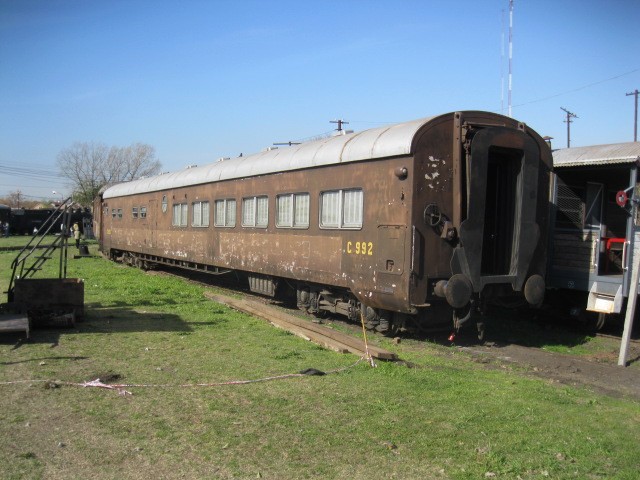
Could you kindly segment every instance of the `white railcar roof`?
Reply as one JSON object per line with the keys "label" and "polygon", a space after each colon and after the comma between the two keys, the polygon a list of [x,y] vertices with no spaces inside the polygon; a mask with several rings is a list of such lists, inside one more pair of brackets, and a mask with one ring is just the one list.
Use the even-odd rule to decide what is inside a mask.
{"label": "white railcar roof", "polygon": [[554,168],[581,166],[600,165],[631,163],[640,160],[640,142],[626,142],[628,143],[607,144],[582,147],[560,149],[553,152],[553,162]]}
{"label": "white railcar roof", "polygon": [[237,178],[241,178],[328,165],[411,154],[412,141],[419,129],[435,117],[429,117],[416,120],[344,135],[340,135],[279,149],[274,149],[251,155],[218,161],[210,164],[114,185],[104,190],[103,199],[170,189]]}

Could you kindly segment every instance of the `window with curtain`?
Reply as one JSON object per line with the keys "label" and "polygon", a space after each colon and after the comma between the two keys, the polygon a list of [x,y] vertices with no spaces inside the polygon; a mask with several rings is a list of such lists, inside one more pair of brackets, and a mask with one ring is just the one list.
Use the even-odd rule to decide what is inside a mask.
{"label": "window with curtain", "polygon": [[192,204],[192,226],[197,227],[209,227],[209,202],[198,201]]}
{"label": "window with curtain", "polygon": [[187,225],[188,210],[188,206],[185,202],[184,204],[174,204],[173,207],[172,226],[181,227],[186,227]]}
{"label": "window with curtain", "polygon": [[236,223],[236,199],[224,199],[215,201],[214,225],[218,227],[234,227]]}
{"label": "window with curtain", "polygon": [[308,193],[297,193],[295,194],[286,194],[278,195],[276,199],[276,226],[279,228],[307,228],[309,225],[309,214],[310,202]]}
{"label": "window with curtain", "polygon": [[321,192],[321,201],[320,224],[321,228],[350,229],[358,229],[362,227],[363,221],[363,191],[360,189],[351,189],[347,190],[340,190]]}
{"label": "window with curtain", "polygon": [[256,227],[265,228],[268,224],[268,196],[258,196],[256,197],[252,197],[244,198],[242,202],[242,226],[247,227]]}

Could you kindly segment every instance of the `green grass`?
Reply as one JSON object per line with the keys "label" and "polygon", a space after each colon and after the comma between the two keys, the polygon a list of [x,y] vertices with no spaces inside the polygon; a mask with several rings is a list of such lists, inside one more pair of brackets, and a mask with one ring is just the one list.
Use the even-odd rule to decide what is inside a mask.
{"label": "green grass", "polygon": [[[5,248],[18,247],[22,247],[26,245],[32,237],[26,236],[12,235],[8,237],[0,236],[0,248],[7,247]],[[46,237],[49,243],[56,237],[52,235]],[[70,242],[73,243],[73,239],[70,239]]]}
{"label": "green grass", "polygon": [[[112,390],[63,386],[48,389],[43,382],[0,385],[0,478],[128,478],[417,479],[432,478],[477,479],[492,471],[499,478],[604,478],[636,479],[640,455],[640,409],[637,402],[606,397],[584,390],[521,376],[516,369],[488,370],[455,349],[411,340],[398,345],[384,344],[416,367],[380,362],[375,369],[362,362],[337,374],[217,387],[179,387],[184,384],[252,379],[297,372],[311,367],[326,371],[351,366],[358,358],[327,351],[258,320],[205,299],[205,287],[163,274],[149,274],[97,258],[69,259],[69,276],[85,279],[86,320],[73,329],[35,330],[32,341],[21,344],[14,333],[0,338],[0,382],[31,380],[87,381],[105,374],[119,375],[121,383],[169,385],[164,387],[128,388],[134,395],[122,397]],[[5,291],[13,253],[0,253],[0,285]]]}

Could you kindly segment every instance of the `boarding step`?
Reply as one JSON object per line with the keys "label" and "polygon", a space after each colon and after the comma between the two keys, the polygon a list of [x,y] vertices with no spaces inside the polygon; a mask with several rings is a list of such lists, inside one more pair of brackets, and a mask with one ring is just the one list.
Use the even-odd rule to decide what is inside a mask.
{"label": "boarding step", "polygon": [[613,283],[595,281],[590,290],[587,303],[587,310],[607,314],[616,313],[620,313],[621,311],[623,299],[622,292],[622,285]]}

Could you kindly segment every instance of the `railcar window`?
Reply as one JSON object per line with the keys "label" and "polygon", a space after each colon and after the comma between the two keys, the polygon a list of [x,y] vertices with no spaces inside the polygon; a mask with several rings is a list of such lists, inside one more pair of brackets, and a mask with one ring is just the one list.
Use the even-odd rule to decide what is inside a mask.
{"label": "railcar window", "polygon": [[119,219],[122,219],[123,215],[123,211],[122,208],[118,208],[117,211],[117,215]]}
{"label": "railcar window", "polygon": [[242,199],[242,226],[247,227],[257,227],[264,228],[268,226],[268,196],[260,196],[258,197],[250,197]]}
{"label": "railcar window", "polygon": [[205,202],[194,202],[192,205],[192,226],[197,227],[208,227],[210,222],[209,220],[210,216],[209,201]]}
{"label": "railcar window", "polygon": [[134,219],[137,218],[138,218],[138,207],[132,207],[132,215]]}
{"label": "railcar window", "polygon": [[116,210],[115,208],[112,208],[112,218],[115,219],[117,215]]}
{"label": "railcar window", "polygon": [[143,206],[141,206],[140,209],[140,218],[146,218],[147,214],[147,207]]}
{"label": "railcar window", "polygon": [[163,195],[162,200],[162,211],[164,214],[167,210],[167,196],[165,195]]}
{"label": "railcar window", "polygon": [[346,228],[361,228],[363,221],[363,194],[362,190],[349,190],[343,192],[344,196],[343,201],[343,211],[342,226]]}
{"label": "railcar window", "polygon": [[215,212],[214,225],[220,227],[235,227],[236,221],[236,200],[234,199],[215,200]]}
{"label": "railcar window", "polygon": [[309,225],[309,218],[310,198],[308,193],[299,193],[297,194],[288,194],[278,195],[276,199],[277,208],[276,217],[276,226],[279,228],[307,228]]}
{"label": "railcar window", "polygon": [[363,191],[360,189],[352,189],[348,190],[341,190],[321,192],[321,201],[320,224],[321,228],[354,229],[362,227],[363,221]]}
{"label": "railcar window", "polygon": [[185,202],[180,204],[174,204],[173,209],[172,226],[182,227],[186,227],[187,225],[188,210],[188,206]]}
{"label": "railcar window", "polygon": [[310,197],[308,193],[303,193],[294,195],[294,227],[302,227],[307,228],[309,225]]}

